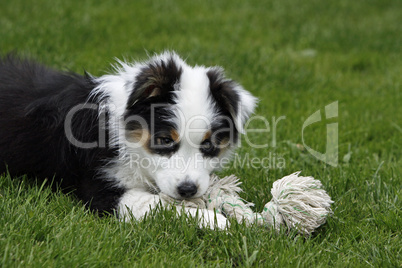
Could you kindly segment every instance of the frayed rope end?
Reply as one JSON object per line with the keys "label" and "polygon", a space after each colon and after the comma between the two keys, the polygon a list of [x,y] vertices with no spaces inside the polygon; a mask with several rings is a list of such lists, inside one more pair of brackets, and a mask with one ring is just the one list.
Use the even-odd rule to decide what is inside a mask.
{"label": "frayed rope end", "polygon": [[296,172],[281,179],[274,182],[271,190],[272,200],[264,206],[264,210],[261,214],[265,220],[277,230],[284,224],[289,229],[296,228],[300,234],[309,235],[317,228],[326,222],[327,217],[333,213],[330,207],[333,202],[328,194],[322,189],[322,185],[320,181],[316,180],[312,177],[307,177],[299,176],[300,172]]}

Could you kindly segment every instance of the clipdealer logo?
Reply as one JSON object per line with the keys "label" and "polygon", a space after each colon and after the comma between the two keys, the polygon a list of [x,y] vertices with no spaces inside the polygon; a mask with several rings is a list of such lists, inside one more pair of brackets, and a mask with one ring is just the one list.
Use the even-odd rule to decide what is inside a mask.
{"label": "clipdealer logo", "polygon": [[[303,145],[311,155],[324,162],[334,167],[338,165],[338,122],[331,122],[326,124],[326,151],[323,153],[317,151],[306,145],[304,138],[304,130],[309,126],[315,123],[323,120],[321,115],[321,111],[317,109],[317,111],[307,118],[303,125],[302,130],[302,139]],[[326,120],[338,117],[338,100],[325,106],[325,111],[324,120]]]}

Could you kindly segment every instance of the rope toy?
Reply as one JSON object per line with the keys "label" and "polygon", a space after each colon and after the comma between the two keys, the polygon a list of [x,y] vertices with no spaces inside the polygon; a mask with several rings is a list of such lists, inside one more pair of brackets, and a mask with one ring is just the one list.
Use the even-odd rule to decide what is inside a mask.
{"label": "rope toy", "polygon": [[326,222],[327,217],[332,214],[330,206],[333,202],[330,197],[322,187],[321,182],[311,177],[307,177],[299,176],[300,172],[296,172],[281,179],[274,182],[271,190],[272,200],[265,205],[262,213],[256,213],[252,211],[253,204],[240,198],[239,194],[242,190],[239,186],[241,183],[237,177],[233,175],[220,179],[215,175],[211,176],[210,181],[210,185],[206,193],[201,197],[196,199],[182,200],[174,200],[166,195],[160,194],[162,200],[187,207],[199,208],[213,210],[224,215],[228,218],[235,218],[239,223],[244,222],[249,225],[254,223],[265,226],[272,226],[275,230],[279,231],[282,226],[288,229],[296,229],[298,233],[305,235],[310,235],[317,228]]}

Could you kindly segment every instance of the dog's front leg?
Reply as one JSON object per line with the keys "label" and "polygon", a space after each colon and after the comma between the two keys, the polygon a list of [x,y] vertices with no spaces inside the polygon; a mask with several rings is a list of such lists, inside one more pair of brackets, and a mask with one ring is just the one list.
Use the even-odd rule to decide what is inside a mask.
{"label": "dog's front leg", "polygon": [[[137,189],[133,190],[128,190],[122,197],[119,202],[118,207],[118,214],[120,219],[125,220],[129,220],[132,216],[137,219],[140,219],[144,217],[146,213],[155,208],[159,204],[165,205],[168,204],[173,204],[165,200],[158,195],[153,194],[146,191]],[[201,209],[190,207],[183,207],[180,205],[176,207],[178,213],[184,213],[191,217],[198,219],[199,225],[201,227],[205,227],[213,229],[216,228],[222,229],[227,228],[229,224],[227,219],[222,214],[216,213],[215,215],[214,211],[205,209]]]}
{"label": "dog's front leg", "polygon": [[225,229],[229,226],[229,222],[226,217],[219,213],[215,213],[213,210],[194,208],[182,207],[184,208],[177,207],[177,211],[180,212],[178,213],[183,212],[192,217],[198,219],[198,223],[201,228],[209,228],[214,229],[216,228],[221,229]]}
{"label": "dog's front leg", "polygon": [[160,199],[159,195],[156,195],[140,189],[132,189],[124,193],[119,202],[117,207],[119,218],[123,220],[129,220],[132,216],[137,219],[140,219],[144,217],[146,213],[155,208],[160,202],[164,205],[164,202]]}

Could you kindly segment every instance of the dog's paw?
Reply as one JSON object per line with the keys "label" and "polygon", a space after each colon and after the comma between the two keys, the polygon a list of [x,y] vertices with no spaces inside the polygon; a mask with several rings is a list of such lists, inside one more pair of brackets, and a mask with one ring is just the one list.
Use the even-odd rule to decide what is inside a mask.
{"label": "dog's paw", "polygon": [[212,229],[216,228],[215,227],[219,229],[227,229],[230,225],[230,223],[226,217],[221,214],[217,213],[215,214],[212,210],[212,214],[211,217],[213,217],[212,220],[208,221],[207,223],[207,227],[209,227]]}
{"label": "dog's paw", "polygon": [[198,218],[200,228],[204,228],[219,229],[223,230],[228,228],[230,225],[230,223],[226,217],[219,213],[215,213],[214,211],[205,209],[187,208],[186,211],[189,216]]}

